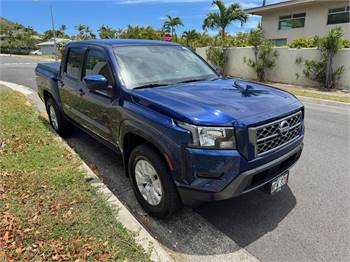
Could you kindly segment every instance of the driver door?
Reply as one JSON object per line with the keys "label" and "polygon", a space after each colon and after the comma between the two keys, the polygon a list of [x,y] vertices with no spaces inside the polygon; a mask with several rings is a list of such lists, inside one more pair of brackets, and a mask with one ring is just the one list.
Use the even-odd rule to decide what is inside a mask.
{"label": "driver door", "polygon": [[102,90],[89,90],[86,86],[83,79],[83,92],[80,97],[79,110],[81,112],[83,120],[83,126],[106,140],[112,142],[112,117],[114,122],[116,121],[113,110],[115,107],[113,102],[116,98],[115,82],[112,73],[111,68],[106,55],[103,49],[88,49],[86,53],[84,63],[82,75],[83,78],[90,75],[102,75],[108,80],[108,87]]}

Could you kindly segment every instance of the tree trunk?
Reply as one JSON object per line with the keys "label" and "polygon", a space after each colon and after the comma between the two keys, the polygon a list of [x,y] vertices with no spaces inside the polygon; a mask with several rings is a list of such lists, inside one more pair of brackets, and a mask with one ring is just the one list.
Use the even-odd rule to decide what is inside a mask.
{"label": "tree trunk", "polygon": [[224,44],[225,36],[225,28],[222,28],[221,33],[222,42],[224,42],[221,44]]}
{"label": "tree trunk", "polygon": [[258,57],[259,47],[255,46],[253,48],[255,61],[256,65],[258,62]]}
{"label": "tree trunk", "polygon": [[325,87],[328,89],[330,89],[334,87],[333,85],[332,72],[333,72],[332,67],[334,52],[334,50],[328,50],[327,55],[326,75]]}

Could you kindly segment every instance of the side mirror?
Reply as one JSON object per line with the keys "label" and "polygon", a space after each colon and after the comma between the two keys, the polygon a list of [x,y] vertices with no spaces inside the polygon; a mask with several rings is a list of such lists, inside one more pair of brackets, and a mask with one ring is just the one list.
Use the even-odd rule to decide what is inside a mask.
{"label": "side mirror", "polygon": [[107,89],[108,85],[108,81],[107,80],[104,76],[100,75],[91,75],[83,77],[83,80],[87,88],[91,91],[99,90],[103,90]]}

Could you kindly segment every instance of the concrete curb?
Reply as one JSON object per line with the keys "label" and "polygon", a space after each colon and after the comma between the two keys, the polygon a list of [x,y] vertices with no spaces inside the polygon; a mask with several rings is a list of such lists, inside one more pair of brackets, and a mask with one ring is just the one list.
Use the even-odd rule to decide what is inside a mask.
{"label": "concrete curb", "polygon": [[[79,159],[82,163],[80,167],[83,172],[85,172],[85,178],[88,183],[95,188],[100,195],[105,199],[108,205],[116,215],[117,219],[132,235],[136,243],[140,245],[150,256],[151,260],[157,262],[169,262],[174,260],[155,238],[153,238],[150,234],[142,225],[121,202],[108,188],[80,157],[61,137],[57,137],[57,140],[63,144],[65,148]],[[0,81],[0,84],[6,86],[11,89],[20,92],[27,96],[29,96],[34,93],[26,87],[19,85],[3,81]]]}
{"label": "concrete curb", "polygon": [[29,96],[27,95],[32,95],[33,93],[33,92],[30,88],[17,84],[0,80],[0,85],[2,85],[6,86],[11,89],[15,91],[17,91],[23,94]]}

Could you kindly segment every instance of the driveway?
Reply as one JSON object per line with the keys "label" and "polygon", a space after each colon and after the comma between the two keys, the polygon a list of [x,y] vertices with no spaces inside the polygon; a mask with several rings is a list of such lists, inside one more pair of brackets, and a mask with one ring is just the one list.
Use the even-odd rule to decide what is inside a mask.
{"label": "driveway", "polygon": [[[304,152],[300,160],[291,171],[289,186],[282,192],[273,196],[267,195],[259,191],[250,193],[234,199],[204,205],[194,210],[186,209],[170,219],[161,221],[153,219],[146,215],[136,202],[123,168],[120,156],[94,141],[93,139],[76,129],[67,141],[77,152],[99,175],[111,190],[118,196],[153,235],[172,252],[177,260],[213,260],[226,261],[247,258],[253,260],[257,258],[262,261],[350,261],[350,141],[350,106],[333,103],[322,103],[305,100],[306,114],[306,132]],[[33,70],[36,62],[12,57],[0,57],[0,80],[14,82],[35,89]]]}

